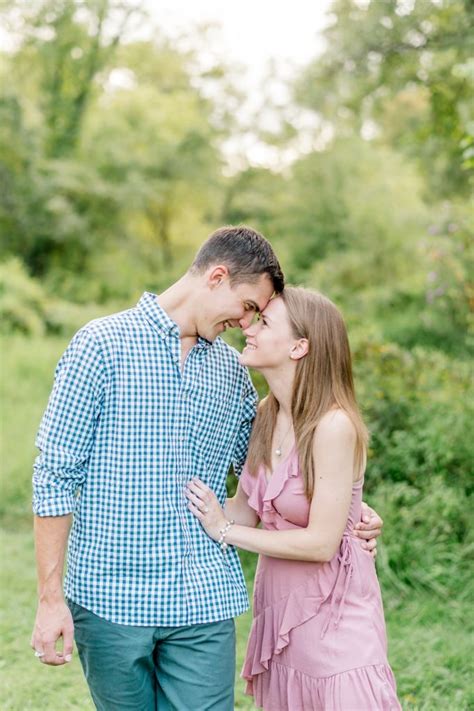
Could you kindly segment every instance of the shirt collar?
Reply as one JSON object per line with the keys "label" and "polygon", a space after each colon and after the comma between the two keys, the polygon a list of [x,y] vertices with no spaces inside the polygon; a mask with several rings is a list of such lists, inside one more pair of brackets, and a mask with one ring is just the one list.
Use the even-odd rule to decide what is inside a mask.
{"label": "shirt collar", "polygon": [[[160,305],[156,294],[149,292],[144,292],[137,304],[137,308],[144,314],[148,321],[158,328],[163,337],[172,336],[177,338],[181,337],[178,325],[172,320]],[[197,346],[203,348],[212,346],[212,342],[198,336]]]}
{"label": "shirt collar", "polygon": [[159,305],[157,295],[150,292],[145,292],[140,299],[137,305],[137,307],[154,326],[164,335],[174,335],[179,337],[179,329],[177,325]]}

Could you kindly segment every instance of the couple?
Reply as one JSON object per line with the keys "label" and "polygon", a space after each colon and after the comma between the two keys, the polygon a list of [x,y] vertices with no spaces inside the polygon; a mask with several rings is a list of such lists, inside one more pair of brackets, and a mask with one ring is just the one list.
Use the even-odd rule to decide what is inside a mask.
{"label": "couple", "polygon": [[[187,273],[160,296],[145,293],[135,308],[91,322],[76,334],[57,366],[54,387],[36,440],[40,451],[34,470],[34,503],[39,602],[31,643],[36,655],[44,664],[61,665],[71,661],[74,637],[95,705],[100,711],[232,711],[235,658],[234,617],[247,610],[248,600],[236,547],[261,553],[255,587],[255,615],[243,674],[258,705],[271,711],[400,709],[387,657],[382,605],[372,555],[382,522],[367,506],[361,521],[361,498],[367,436],[354,397],[347,335],[340,314],[327,299],[302,289],[285,288],[280,265],[267,240],[247,227],[224,227],[213,233],[200,249]],[[255,413],[257,397],[245,365],[261,370],[272,390]],[[242,327],[248,344],[241,357],[218,336],[228,327]],[[235,498],[226,500],[226,475],[231,464],[240,480]],[[68,538],[68,567],[63,593],[62,574]]]}

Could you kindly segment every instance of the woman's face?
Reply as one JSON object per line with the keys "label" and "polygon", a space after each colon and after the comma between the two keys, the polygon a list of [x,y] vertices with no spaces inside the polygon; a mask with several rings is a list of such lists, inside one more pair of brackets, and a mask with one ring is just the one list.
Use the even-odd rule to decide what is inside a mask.
{"label": "woman's face", "polygon": [[281,297],[272,298],[261,314],[259,320],[243,331],[246,338],[246,346],[242,352],[240,360],[243,365],[259,370],[263,370],[271,368],[279,368],[290,360],[292,349],[297,341],[292,333],[285,305]]}

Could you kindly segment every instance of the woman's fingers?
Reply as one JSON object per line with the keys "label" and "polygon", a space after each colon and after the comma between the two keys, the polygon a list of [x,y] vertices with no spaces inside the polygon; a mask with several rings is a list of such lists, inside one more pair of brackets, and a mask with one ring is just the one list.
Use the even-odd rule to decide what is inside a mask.
{"label": "woman's fingers", "polygon": [[203,492],[204,493],[210,493],[211,489],[198,478],[195,478],[191,480],[190,484],[191,484],[197,489]]}
{"label": "woman's fingers", "polygon": [[199,480],[191,480],[188,484],[188,490],[192,492],[196,496],[208,507],[215,501],[217,502],[217,499],[211,489],[204,484]]}
{"label": "woman's fingers", "polygon": [[189,500],[193,502],[197,507],[199,507],[201,503],[201,499],[188,489],[186,489],[185,494],[188,499]]}
{"label": "woman's fingers", "polygon": [[210,489],[198,480],[191,480],[187,485],[189,490],[190,490],[197,496],[203,500],[207,500],[210,496],[211,492]]}
{"label": "woman's fingers", "polygon": [[224,513],[214,492],[201,482],[194,479],[189,482],[185,490],[185,495],[188,500],[188,508],[195,517],[199,519],[206,532],[213,540],[218,541],[221,534],[221,530],[227,523]]}
{"label": "woman's fingers", "polygon": [[190,501],[188,505],[189,510],[200,520],[204,520],[204,515],[198,507]]}
{"label": "woman's fingers", "polygon": [[203,500],[203,499],[193,493],[189,489],[185,492],[187,497],[201,512],[206,513],[210,510]]}
{"label": "woman's fingers", "polygon": [[205,501],[205,498],[207,498],[207,494],[193,482],[192,481],[188,483],[186,491],[191,493],[194,496],[198,498],[202,501]]}
{"label": "woman's fingers", "polygon": [[[204,485],[200,486],[197,482],[193,481],[189,483],[185,493],[186,497],[191,501],[196,509],[200,511],[201,514],[208,514],[213,503],[213,499],[212,492]],[[214,496],[215,502],[216,500]]]}

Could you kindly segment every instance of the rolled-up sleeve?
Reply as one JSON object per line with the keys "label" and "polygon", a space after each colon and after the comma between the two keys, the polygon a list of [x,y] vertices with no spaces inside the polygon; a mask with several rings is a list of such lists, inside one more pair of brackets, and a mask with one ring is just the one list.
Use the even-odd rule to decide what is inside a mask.
{"label": "rolled-up sleeve", "polygon": [[56,369],[54,385],[37,435],[36,444],[40,452],[35,461],[33,479],[33,512],[39,516],[62,516],[74,511],[78,493],[86,477],[88,460],[94,443],[96,428],[101,415],[105,386],[105,365],[101,350],[93,334],[86,327],[76,334],[60,360]]}
{"label": "rolled-up sleeve", "polygon": [[244,394],[241,421],[240,426],[233,453],[233,465],[234,473],[240,477],[247,455],[248,445],[252,427],[256,412],[258,397],[257,393],[251,381],[249,376],[247,376],[247,387]]}

